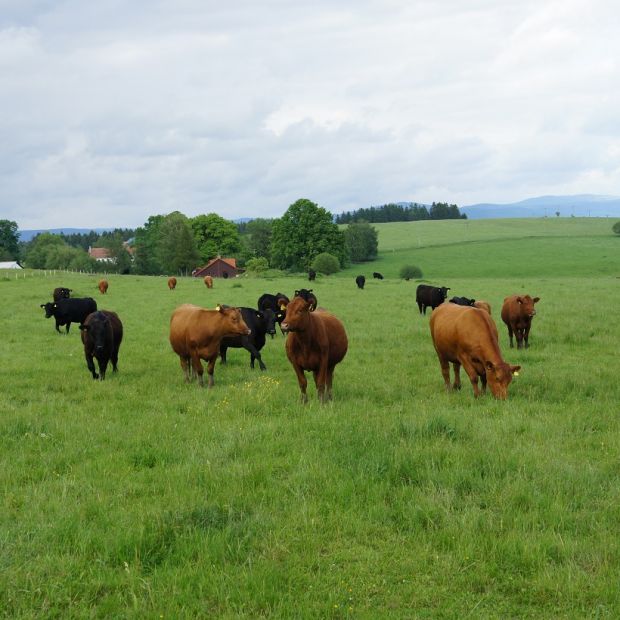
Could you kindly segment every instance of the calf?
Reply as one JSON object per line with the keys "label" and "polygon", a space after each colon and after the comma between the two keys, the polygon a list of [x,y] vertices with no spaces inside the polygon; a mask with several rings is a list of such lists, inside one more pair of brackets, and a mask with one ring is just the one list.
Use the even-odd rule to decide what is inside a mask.
{"label": "calf", "polygon": [[445,301],[449,287],[436,287],[420,284],[416,290],[416,302],[419,308],[420,314],[425,314],[427,306],[434,309]]}
{"label": "calf", "polygon": [[455,296],[448,301],[452,303],[463,306],[475,306],[475,300],[464,297],[459,297]]}
{"label": "calf", "polygon": [[214,383],[213,376],[215,363],[220,350],[221,341],[225,336],[250,335],[250,330],[245,323],[238,308],[222,305],[218,305],[215,310],[209,310],[190,304],[185,304],[178,307],[171,315],[169,340],[174,351],[179,357],[181,366],[188,383],[190,379],[190,365],[196,375],[200,386],[204,386],[203,375],[204,371],[201,360],[207,361],[208,387],[213,387]]}
{"label": "calf", "polygon": [[170,277],[167,282],[169,290],[173,290],[175,289],[177,284],[177,280],[176,277]]}
{"label": "calf", "polygon": [[316,271],[313,269],[309,269],[308,272],[308,280],[310,281],[314,281],[316,278]]}
{"label": "calf", "polygon": [[323,310],[312,311],[310,303],[301,297],[295,297],[288,305],[282,327],[288,331],[286,346],[287,356],[295,371],[301,392],[301,401],[307,403],[307,382],[305,371],[313,372],[319,400],[323,403],[332,398],[332,383],[335,366],[345,357],[348,347],[347,336],[342,322],[332,314]]}
{"label": "calf", "polygon": [[483,310],[451,304],[442,304],[431,313],[430,328],[434,346],[438,356],[447,391],[451,390],[449,363],[453,364],[455,378],[452,389],[460,389],[460,370],[461,364],[469,377],[476,397],[481,393],[478,388],[479,377],[482,385],[482,393],[485,393],[487,382],[493,396],[498,399],[507,399],[508,387],[514,375],[520,370],[520,366],[511,366],[503,360],[499,347],[497,329],[490,315]]}
{"label": "calf", "polygon": [[531,322],[536,313],[534,306],[540,299],[538,296],[533,298],[529,295],[513,295],[505,298],[501,311],[501,317],[508,329],[510,347],[513,348],[513,332],[516,337],[518,350],[522,348],[524,343],[525,348],[529,347],[528,339],[531,326]]}
{"label": "calf", "polygon": [[[112,362],[113,372],[117,372],[118,354],[123,335],[123,326],[117,314],[111,311],[101,310],[89,314],[80,326],[81,334],[87,366],[94,379],[104,380],[108,363]],[[99,375],[96,371],[93,358],[97,359],[99,370]]]}
{"label": "calf", "polygon": [[66,299],[70,298],[70,294],[72,290],[65,287],[58,287],[53,290],[53,301],[56,302],[62,299]]}
{"label": "calf", "polygon": [[97,311],[97,304],[93,298],[72,298],[68,299],[61,299],[56,302],[49,302],[45,304],[41,304],[40,307],[45,309],[45,317],[48,318],[54,316],[56,325],[55,330],[60,333],[59,326],[66,325],[66,333],[68,333],[72,322],[83,323],[87,316],[91,313]]}
{"label": "calf", "polygon": [[213,280],[212,276],[208,275],[204,277],[204,283],[208,289],[214,288],[213,287]]}
{"label": "calf", "polygon": [[257,304],[258,311],[263,311],[267,309],[271,309],[275,315],[276,322],[281,326],[283,320],[285,315],[286,307],[289,302],[289,298],[285,295],[281,293],[272,294],[266,293],[259,297]]}
{"label": "calf", "polygon": [[355,280],[356,284],[359,289],[363,289],[365,284],[365,276],[363,275],[358,275]]}
{"label": "calf", "polygon": [[381,273],[377,272],[373,272],[373,278],[382,280],[384,277]]}
{"label": "calf", "polygon": [[261,370],[267,370],[262,360],[260,350],[264,347],[267,333],[273,336],[275,333],[275,313],[270,309],[260,311],[246,307],[239,307],[244,322],[251,331],[249,335],[226,336],[221,340],[220,347],[220,354],[222,363],[226,365],[226,354],[227,348],[244,348],[249,351],[251,356],[250,363],[251,368],[254,369],[254,363],[257,358]]}
{"label": "calf", "polygon": [[105,279],[101,279],[98,284],[98,288],[101,294],[106,294],[108,289],[109,285],[108,281]]}

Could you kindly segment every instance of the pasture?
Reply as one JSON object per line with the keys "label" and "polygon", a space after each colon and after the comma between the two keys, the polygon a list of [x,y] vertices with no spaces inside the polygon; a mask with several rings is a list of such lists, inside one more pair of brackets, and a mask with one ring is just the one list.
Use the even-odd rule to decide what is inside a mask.
{"label": "pasture", "polygon": [[[617,617],[620,613],[620,452],[618,335],[620,331],[620,239],[612,237],[610,221],[563,219],[547,221],[548,235],[540,235],[540,220],[523,220],[513,237],[484,221],[458,222],[424,222],[425,241],[411,225],[380,225],[380,259],[310,284],[303,277],[217,279],[211,291],[199,280],[179,277],[176,291],[169,291],[166,277],[109,276],[110,288],[104,297],[95,289],[99,277],[79,274],[17,278],[0,274],[0,425],[2,505],[0,512],[0,615],[13,618],[127,617],[132,618],[256,617],[309,618]],[[349,335],[349,352],[334,374],[334,402],[320,406],[311,380],[305,407],[279,333],[261,352],[268,371],[251,370],[246,350],[228,350],[228,366],[217,364],[213,391],[184,384],[179,361],[167,342],[170,313],[180,303],[254,305],[261,292],[285,292],[311,285],[320,303],[341,318]],[[421,265],[426,281],[451,287],[451,293],[490,301],[505,361],[523,366],[503,403],[486,396],[476,401],[466,379],[460,393],[446,393],[428,329],[429,314],[420,317],[415,302],[415,282],[397,280],[398,267],[407,262]],[[67,336],[57,334],[41,308],[55,286],[67,286],[121,316],[125,330],[117,374],[96,383],[88,373],[76,324]],[[499,313],[504,295],[521,292],[540,296],[527,350],[511,349]],[[367,273],[366,290],[355,288],[355,273]],[[375,270],[385,273],[383,282],[367,277]]]}

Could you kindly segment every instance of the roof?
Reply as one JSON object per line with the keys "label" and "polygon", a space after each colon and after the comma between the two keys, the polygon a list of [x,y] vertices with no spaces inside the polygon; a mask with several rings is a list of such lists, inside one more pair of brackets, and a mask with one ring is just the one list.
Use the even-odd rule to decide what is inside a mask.
{"label": "roof", "polygon": [[91,247],[88,252],[91,257],[95,259],[111,258],[109,250],[106,248]]}
{"label": "roof", "polygon": [[214,258],[205,265],[202,269],[203,269],[207,268],[215,263],[220,260],[226,263],[230,266],[235,269],[237,268],[236,263],[236,259],[234,258],[227,258],[218,257]]}
{"label": "roof", "polygon": [[22,269],[21,265],[16,261],[3,261],[5,262],[0,262],[0,269]]}

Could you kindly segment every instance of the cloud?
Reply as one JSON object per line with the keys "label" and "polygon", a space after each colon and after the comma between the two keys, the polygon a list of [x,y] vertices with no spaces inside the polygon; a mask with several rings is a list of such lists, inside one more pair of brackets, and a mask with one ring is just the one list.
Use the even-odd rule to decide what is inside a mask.
{"label": "cloud", "polygon": [[509,202],[539,194],[613,193],[619,185],[617,104],[620,98],[618,16],[612,2],[575,0],[442,2],[362,1],[295,3],[271,0],[258,4],[245,0],[227,4],[189,0],[62,2],[21,0],[4,2],[0,25],[0,217],[14,219],[23,228],[69,226],[139,226],[149,215],[178,209],[189,215],[214,211],[226,217],[279,216],[297,197],[309,197],[333,212],[392,201]]}

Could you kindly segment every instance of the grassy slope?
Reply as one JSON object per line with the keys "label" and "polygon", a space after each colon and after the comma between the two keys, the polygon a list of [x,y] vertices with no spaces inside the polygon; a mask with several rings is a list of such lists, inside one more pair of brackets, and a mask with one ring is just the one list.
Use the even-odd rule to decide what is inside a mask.
{"label": "grassy slope", "polygon": [[[336,372],[333,404],[300,406],[295,377],[284,356],[282,336],[268,342],[263,353],[268,373],[251,372],[247,352],[229,351],[229,367],[216,369],[214,391],[184,385],[178,362],[166,342],[169,312],[181,302],[251,305],[264,290],[290,292],[304,283],[296,279],[219,281],[212,292],[196,281],[181,278],[177,291],[168,292],[164,278],[112,277],[108,296],[95,292],[95,278],[77,275],[1,280],[0,419],[2,506],[0,510],[0,612],[9,617],[123,616],[140,618],[214,616],[345,617],[536,617],[617,616],[620,506],[617,357],[618,312],[601,312],[619,306],[617,246],[583,222],[580,262],[583,275],[574,276],[572,236],[541,260],[512,265],[514,256],[538,255],[545,248],[527,234],[509,250],[496,241],[428,248],[423,268],[445,279],[454,292],[489,299],[496,319],[504,295],[523,290],[542,297],[527,351],[509,350],[503,325],[499,335],[506,360],[524,365],[503,404],[486,397],[474,402],[470,388],[446,395],[428,331],[428,317],[420,317],[414,305],[415,282],[370,281],[363,292],[335,277],[314,283],[320,302],[343,318],[350,338],[350,353]],[[77,332],[58,337],[38,306],[56,285],[67,285],[120,313],[126,328],[118,374],[101,383],[89,379]],[[445,253],[453,247],[457,274],[451,275]],[[547,261],[564,254],[551,275]],[[369,271],[385,263],[389,247]],[[596,303],[583,300],[594,289]]]}

